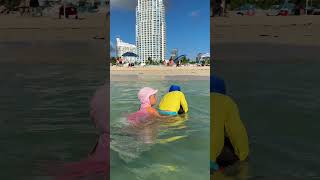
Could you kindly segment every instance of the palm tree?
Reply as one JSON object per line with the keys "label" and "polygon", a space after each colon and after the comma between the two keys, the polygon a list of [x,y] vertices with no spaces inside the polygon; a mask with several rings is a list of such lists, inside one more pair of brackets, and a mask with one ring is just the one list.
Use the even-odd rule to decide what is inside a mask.
{"label": "palm tree", "polygon": [[151,65],[152,63],[153,62],[151,57],[148,57],[148,59],[147,64]]}

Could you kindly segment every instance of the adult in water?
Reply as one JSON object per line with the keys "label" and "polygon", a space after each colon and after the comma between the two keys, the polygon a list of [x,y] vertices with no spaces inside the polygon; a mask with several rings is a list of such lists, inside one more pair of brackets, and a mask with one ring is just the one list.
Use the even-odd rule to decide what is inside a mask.
{"label": "adult in water", "polygon": [[247,133],[245,127],[242,122],[240,118],[239,111],[237,106],[233,99],[226,95],[226,89],[224,81],[216,76],[212,75],[210,81],[211,114],[211,142],[210,165],[210,170],[211,174],[215,171],[220,169],[231,165],[238,161],[242,161],[248,158],[249,151],[249,146]]}

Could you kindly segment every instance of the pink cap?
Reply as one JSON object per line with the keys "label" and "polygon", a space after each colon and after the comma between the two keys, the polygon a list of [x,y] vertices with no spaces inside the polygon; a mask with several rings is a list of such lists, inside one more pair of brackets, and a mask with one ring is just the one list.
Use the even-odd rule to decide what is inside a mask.
{"label": "pink cap", "polygon": [[149,87],[145,87],[141,89],[138,93],[138,97],[141,103],[142,104],[146,104],[150,105],[150,102],[149,97],[152,95],[156,94],[159,91]]}

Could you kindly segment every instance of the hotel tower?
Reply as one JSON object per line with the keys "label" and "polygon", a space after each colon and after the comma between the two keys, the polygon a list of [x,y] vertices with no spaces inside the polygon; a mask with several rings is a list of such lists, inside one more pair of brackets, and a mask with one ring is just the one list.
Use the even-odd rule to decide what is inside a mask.
{"label": "hotel tower", "polygon": [[160,61],[165,60],[166,52],[166,30],[165,11],[164,0],[138,0],[138,4],[136,8],[136,41],[137,51],[138,57],[141,63],[145,63],[150,58],[154,61]]}

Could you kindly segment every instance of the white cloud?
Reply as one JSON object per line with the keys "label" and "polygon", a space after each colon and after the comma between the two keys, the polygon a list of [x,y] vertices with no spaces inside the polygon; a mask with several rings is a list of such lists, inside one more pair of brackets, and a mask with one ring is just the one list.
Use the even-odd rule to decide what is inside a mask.
{"label": "white cloud", "polygon": [[200,11],[198,10],[194,10],[196,11],[192,11],[189,15],[192,17],[195,17],[200,16]]}

